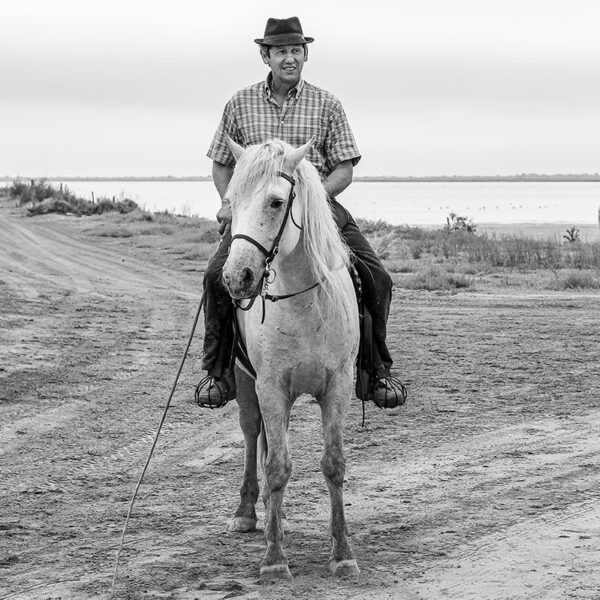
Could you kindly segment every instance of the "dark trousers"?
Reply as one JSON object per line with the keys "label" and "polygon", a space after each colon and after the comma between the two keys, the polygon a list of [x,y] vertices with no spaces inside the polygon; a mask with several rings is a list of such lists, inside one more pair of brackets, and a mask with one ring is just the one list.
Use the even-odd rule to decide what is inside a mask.
{"label": "dark trousers", "polygon": [[[367,356],[363,355],[361,367],[371,375],[379,378],[389,376],[392,360],[386,344],[386,330],[390,307],[392,290],[392,281],[372,247],[361,232],[349,212],[336,201],[332,200],[332,210],[342,237],[354,255],[354,263],[361,280],[363,302],[371,314],[372,324],[372,340],[367,340],[372,347]],[[232,237],[228,233],[222,240],[215,254],[208,264],[204,278],[204,306],[205,324],[204,355],[202,367],[209,375],[221,377],[230,364],[233,348],[233,304],[222,279],[222,269],[227,258]]]}

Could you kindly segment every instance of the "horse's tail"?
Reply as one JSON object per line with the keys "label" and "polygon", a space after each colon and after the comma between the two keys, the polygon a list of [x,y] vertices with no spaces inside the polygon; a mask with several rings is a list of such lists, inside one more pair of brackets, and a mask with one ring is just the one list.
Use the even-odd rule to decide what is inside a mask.
{"label": "horse's tail", "polygon": [[263,420],[261,416],[261,422],[260,431],[258,439],[258,459],[262,469],[263,477],[265,474],[265,468],[268,452],[268,444]]}

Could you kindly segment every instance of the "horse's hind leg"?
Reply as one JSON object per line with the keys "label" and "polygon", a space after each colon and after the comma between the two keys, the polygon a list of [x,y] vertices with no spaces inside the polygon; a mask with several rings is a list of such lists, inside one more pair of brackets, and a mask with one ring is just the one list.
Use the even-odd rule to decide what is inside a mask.
{"label": "horse's hind leg", "polygon": [[345,471],[345,460],[343,452],[343,425],[345,414],[345,403],[350,394],[341,393],[341,390],[333,390],[321,401],[324,441],[324,448],[321,463],[322,470],[330,493],[331,513],[330,526],[333,545],[330,560],[330,569],[334,574],[343,575],[353,575],[358,574],[359,570],[354,553],[348,539],[348,532],[344,512],[343,493],[342,489]]}
{"label": "horse's hind leg", "polygon": [[[261,390],[261,403],[267,446],[267,453],[264,459],[264,470],[266,482],[266,492],[265,537],[267,548],[261,564],[260,572],[261,582],[292,579],[288,566],[288,562],[283,550],[284,532],[282,518],[283,497],[291,472],[291,460],[288,453],[286,432],[289,420],[290,405],[280,391],[270,391]],[[267,398],[268,406],[264,408],[262,398]]]}
{"label": "horse's hind leg", "polygon": [[261,417],[253,379],[236,367],[237,400],[239,407],[239,419],[245,442],[245,460],[243,482],[240,491],[241,500],[234,517],[229,524],[229,531],[244,532],[255,530],[257,521],[255,506],[259,493],[257,477],[257,439],[260,432]]}

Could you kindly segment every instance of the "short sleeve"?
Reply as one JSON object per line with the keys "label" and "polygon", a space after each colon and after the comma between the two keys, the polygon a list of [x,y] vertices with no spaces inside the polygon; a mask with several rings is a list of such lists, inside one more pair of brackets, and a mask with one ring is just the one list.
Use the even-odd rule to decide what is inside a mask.
{"label": "short sleeve", "polygon": [[325,140],[325,154],[327,163],[327,167],[331,172],[339,162],[351,160],[354,167],[358,163],[361,157],[360,153],[346,115],[341,103],[337,102],[331,114],[328,128]]}
{"label": "short sleeve", "polygon": [[211,144],[207,153],[208,157],[217,162],[230,167],[235,167],[235,159],[231,151],[227,142],[227,136],[239,143],[239,131],[236,122],[233,98],[225,106],[221,120],[215,133]]}

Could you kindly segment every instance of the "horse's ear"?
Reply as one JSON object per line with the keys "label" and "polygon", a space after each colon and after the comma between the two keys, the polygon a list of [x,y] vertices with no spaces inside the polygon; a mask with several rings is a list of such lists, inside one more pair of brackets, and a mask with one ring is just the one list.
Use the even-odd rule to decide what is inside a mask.
{"label": "horse's ear", "polygon": [[240,145],[238,144],[228,136],[226,138],[230,149],[233,154],[236,161],[239,160],[240,157],[244,151],[244,148]]}
{"label": "horse's ear", "polygon": [[284,163],[286,168],[286,172],[293,173],[297,166],[307,153],[309,148],[314,141],[316,136],[312,136],[310,140],[307,143],[292,151],[287,155],[286,155]]}

